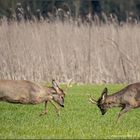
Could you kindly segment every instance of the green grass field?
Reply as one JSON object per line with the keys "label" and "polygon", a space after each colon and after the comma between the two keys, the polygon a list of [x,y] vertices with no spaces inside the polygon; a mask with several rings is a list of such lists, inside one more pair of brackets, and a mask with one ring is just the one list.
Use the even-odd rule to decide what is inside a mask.
{"label": "green grass field", "polygon": [[[83,138],[90,139],[105,138],[109,139],[122,138],[126,139],[127,138],[140,138],[140,109],[136,109],[129,112],[125,114],[122,118],[119,123],[116,123],[116,119],[119,108],[114,108],[110,110],[102,117],[100,110],[96,106],[88,102],[88,93],[90,93],[97,98],[99,97],[104,87],[103,85],[82,85],[84,86],[73,85],[69,90],[67,95],[65,99],[65,108],[62,108],[60,117],[57,116],[53,106],[49,103],[48,108],[49,110],[48,115],[39,117],[39,115],[44,109],[44,104],[34,105],[19,105],[0,102],[0,138],[4,139],[4,138],[8,139],[11,138],[16,139],[16,138],[20,139],[26,138],[24,139],[33,138],[31,139],[39,138],[50,139],[54,138],[67,139],[85,139]],[[125,86],[123,85],[107,85],[110,93],[115,92]]]}

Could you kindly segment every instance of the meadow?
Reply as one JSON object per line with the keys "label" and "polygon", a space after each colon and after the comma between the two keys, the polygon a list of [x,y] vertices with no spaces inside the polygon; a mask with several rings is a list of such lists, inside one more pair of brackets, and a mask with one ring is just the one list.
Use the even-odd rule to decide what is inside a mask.
{"label": "meadow", "polygon": [[0,139],[11,139],[9,138],[16,139],[36,139],[34,138],[42,139],[40,138],[47,139],[111,139],[120,138],[125,139],[136,138],[140,138],[140,123],[139,118],[140,114],[140,110],[138,109],[133,110],[125,114],[122,118],[119,123],[116,123],[117,114],[120,109],[116,108],[109,110],[103,117],[97,106],[96,106],[88,102],[89,94],[90,94],[97,98],[99,97],[104,87],[108,87],[110,94],[114,92],[119,90],[125,86],[124,84],[91,85],[90,84],[86,85],[74,85],[69,88],[67,96],[65,98],[65,107],[61,109],[61,114],[59,117],[57,116],[53,106],[50,103],[48,106],[49,110],[48,115],[39,117],[39,114],[44,110],[44,104],[34,105],[18,105],[0,102]]}

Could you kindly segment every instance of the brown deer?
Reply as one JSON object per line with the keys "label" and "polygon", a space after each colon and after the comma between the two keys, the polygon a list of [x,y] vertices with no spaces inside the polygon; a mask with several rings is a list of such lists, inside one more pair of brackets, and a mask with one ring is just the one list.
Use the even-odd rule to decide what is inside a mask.
{"label": "brown deer", "polygon": [[57,105],[53,102],[55,102],[62,107],[64,107],[64,98],[65,94],[64,92],[58,85],[55,81],[56,80],[52,80],[52,86],[44,87],[33,82],[25,80],[0,80],[0,101],[4,101],[6,102],[20,104],[31,104],[33,105],[38,104],[44,102],[45,102],[45,111],[40,114],[41,115],[47,114],[48,110],[47,109],[47,103],[50,102],[53,104],[56,109],[58,115],[60,115],[60,110]]}
{"label": "brown deer", "polygon": [[133,83],[135,84],[131,84],[127,86],[121,90],[111,95],[108,95],[108,89],[105,87],[99,99],[97,100],[92,97],[89,98],[91,99],[89,99],[91,103],[96,104],[99,108],[103,116],[106,113],[109,108],[116,107],[121,107],[121,109],[118,115],[117,122],[122,115],[123,114],[127,112],[132,109],[134,109],[140,107],[140,83]]}

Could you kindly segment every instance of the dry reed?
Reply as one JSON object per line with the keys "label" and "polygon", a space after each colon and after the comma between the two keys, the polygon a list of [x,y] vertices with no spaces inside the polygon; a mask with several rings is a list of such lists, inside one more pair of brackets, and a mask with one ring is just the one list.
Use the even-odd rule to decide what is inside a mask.
{"label": "dry reed", "polygon": [[139,60],[140,52],[140,25],[138,24],[134,25],[126,23],[122,26],[117,25],[113,24],[95,25],[93,24],[92,26],[84,25],[78,26],[73,23],[67,23],[56,22],[51,24],[44,21],[40,22],[22,22],[20,23],[14,22],[9,25],[6,21],[3,20],[0,26],[0,79],[26,79],[36,81],[49,81],[54,78],[61,82],[64,82],[72,78],[73,82],[80,83],[129,83],[139,81],[140,77],[140,58]]}

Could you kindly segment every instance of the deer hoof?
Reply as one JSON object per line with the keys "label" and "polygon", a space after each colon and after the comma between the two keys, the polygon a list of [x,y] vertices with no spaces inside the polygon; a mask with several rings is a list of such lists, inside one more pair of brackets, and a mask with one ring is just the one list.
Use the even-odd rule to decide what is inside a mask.
{"label": "deer hoof", "polygon": [[47,113],[47,112],[42,112],[42,113],[38,115],[41,116],[48,114]]}

